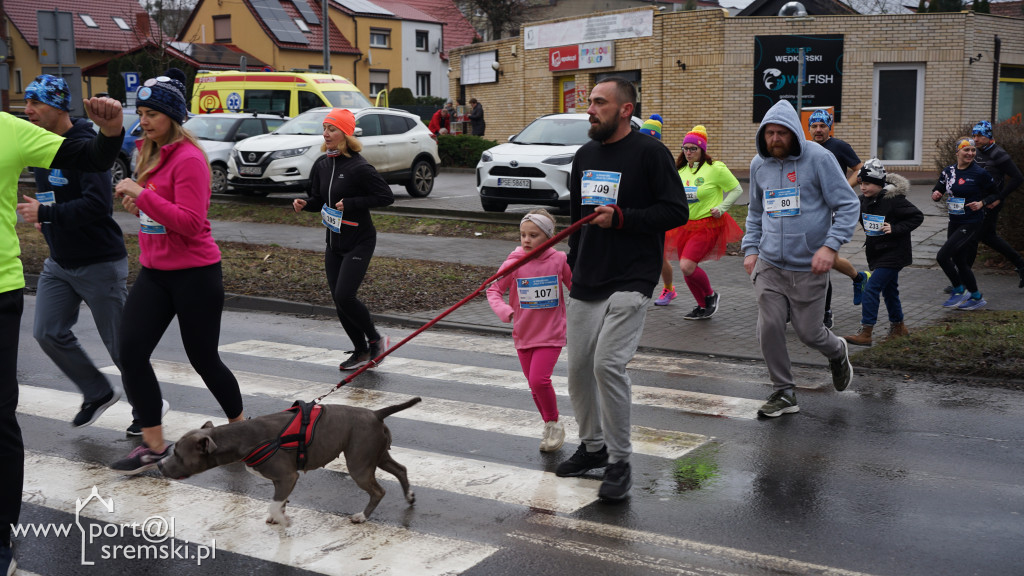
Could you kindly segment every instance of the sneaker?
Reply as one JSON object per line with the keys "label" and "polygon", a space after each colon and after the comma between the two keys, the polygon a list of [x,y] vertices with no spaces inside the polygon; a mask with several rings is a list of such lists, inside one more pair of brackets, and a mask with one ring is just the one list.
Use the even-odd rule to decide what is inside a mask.
{"label": "sneaker", "polygon": [[963,302],[971,297],[970,293],[964,292],[958,293],[952,293],[951,296],[941,305],[945,308],[958,308]]}
{"label": "sneaker", "polygon": [[563,424],[558,421],[549,421],[545,423],[544,437],[540,446],[540,450],[546,452],[553,452],[559,450],[564,444],[565,433]]}
{"label": "sneaker", "polygon": [[355,370],[367,364],[372,358],[368,350],[361,351],[356,351],[352,352],[349,358],[339,364],[339,370],[346,371]]}
{"label": "sneaker", "polygon": [[852,383],[853,375],[852,365],[849,359],[848,349],[848,345],[845,339],[840,337],[842,348],[841,356],[836,359],[829,359],[829,363],[832,374],[834,387],[836,391],[843,391]]}
{"label": "sneaker", "polygon": [[861,305],[862,302],[863,290],[867,282],[871,275],[871,272],[865,270],[858,274],[857,279],[853,280],[853,301],[854,305]]}
{"label": "sneaker", "polygon": [[608,465],[605,474],[604,479],[598,491],[598,498],[605,501],[617,502],[623,500],[628,497],[632,485],[631,474],[631,465],[627,462],[616,462]]}
{"label": "sneaker", "polygon": [[164,458],[170,454],[171,445],[168,445],[163,452],[157,453],[144,444],[142,444],[134,449],[127,457],[117,461],[111,465],[111,469],[123,472],[127,475],[136,475],[149,470],[156,468],[160,460]]}
{"label": "sneaker", "polygon": [[987,303],[987,301],[980,297],[976,299],[973,297],[963,301],[957,308],[960,310],[977,310],[983,308]]}
{"label": "sneaker", "polygon": [[[133,420],[132,424],[127,428],[126,433],[127,436],[136,436],[134,437],[142,436],[142,425],[137,421]],[[166,399],[162,399],[161,419],[169,412],[170,407],[169,403]]]}
{"label": "sneaker", "polygon": [[830,329],[834,326],[833,312],[830,309],[825,311],[823,319],[823,324],[825,328]]}
{"label": "sneaker", "polygon": [[111,389],[104,397],[96,401],[83,403],[81,409],[73,420],[72,427],[80,427],[87,426],[95,422],[107,409],[118,401],[120,397],[120,391]]}
{"label": "sneaker", "polygon": [[0,576],[12,576],[15,572],[17,568],[17,564],[13,556],[13,550],[11,546],[5,543],[0,543]]}
{"label": "sneaker", "polygon": [[556,470],[556,476],[563,477],[575,477],[580,476],[592,469],[604,467],[608,465],[608,455],[606,447],[602,447],[599,451],[593,452],[588,452],[585,444],[581,443],[575,453],[568,459],[560,464]]}
{"label": "sneaker", "polygon": [[654,304],[658,306],[667,306],[671,301],[677,297],[677,293],[675,289],[664,288],[661,294]]}
{"label": "sneaker", "polygon": [[716,313],[719,306],[720,298],[720,294],[714,291],[711,295],[706,297],[704,311],[703,319],[709,319]]}
{"label": "sneaker", "polygon": [[[390,337],[386,335],[382,334],[376,342],[371,342],[369,345],[369,355],[371,360],[375,359],[390,348]],[[383,359],[373,363],[373,367],[379,366],[383,361]]]}
{"label": "sneaker", "polygon": [[758,411],[758,416],[773,417],[777,417],[783,414],[799,412],[799,407],[794,393],[786,394],[784,390],[778,390],[769,396],[766,402]]}
{"label": "sneaker", "polygon": [[683,318],[687,320],[700,320],[706,318],[706,309],[702,307],[696,306],[690,313],[686,314]]}

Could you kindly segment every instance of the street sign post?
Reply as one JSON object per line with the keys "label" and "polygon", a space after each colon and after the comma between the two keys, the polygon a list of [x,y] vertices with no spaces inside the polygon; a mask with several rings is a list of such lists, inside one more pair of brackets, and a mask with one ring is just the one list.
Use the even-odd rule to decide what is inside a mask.
{"label": "street sign post", "polygon": [[126,103],[129,108],[132,108],[136,106],[136,93],[140,84],[140,72],[121,72],[124,80],[126,95]]}

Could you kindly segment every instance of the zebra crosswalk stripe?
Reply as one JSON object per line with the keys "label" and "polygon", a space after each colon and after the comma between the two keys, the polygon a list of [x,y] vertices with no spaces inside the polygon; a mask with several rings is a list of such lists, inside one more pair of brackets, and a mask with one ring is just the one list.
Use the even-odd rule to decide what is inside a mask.
{"label": "zebra crosswalk stripe", "polygon": [[[537,411],[528,411],[439,398],[430,398],[427,401],[392,417],[539,439],[543,424]],[[244,393],[283,399],[290,403],[297,398],[314,398],[329,390],[330,386],[323,383],[240,371],[234,371]],[[633,452],[675,460],[709,440],[707,436],[638,426],[632,426]],[[405,402],[409,395],[350,387],[342,387],[324,400],[328,403],[340,403],[374,409]],[[189,364],[153,360],[152,365],[160,381],[190,387],[205,388],[205,385]],[[578,438],[578,429],[573,418],[562,418],[568,439]],[[116,367],[108,366],[100,371],[112,375],[120,375]]]}
{"label": "zebra crosswalk stripe", "polygon": [[[763,400],[757,400],[672,389],[633,385],[632,390],[634,404],[713,416],[748,419],[755,419]],[[387,357],[380,367],[374,369],[379,372],[483,386],[495,386],[508,389],[525,390],[527,386],[521,373],[516,371],[397,357],[393,355]],[[341,353],[335,350],[255,340],[248,340],[220,346],[222,352],[308,363],[336,367]],[[552,385],[559,396],[568,396],[567,377],[552,376]]]}

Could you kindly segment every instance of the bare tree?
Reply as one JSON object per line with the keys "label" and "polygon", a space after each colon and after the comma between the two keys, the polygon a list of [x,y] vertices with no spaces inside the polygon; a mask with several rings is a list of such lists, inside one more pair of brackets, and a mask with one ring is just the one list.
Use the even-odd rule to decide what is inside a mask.
{"label": "bare tree", "polygon": [[143,7],[151,16],[165,35],[170,38],[175,38],[184,25],[196,4],[197,0],[145,0]]}
{"label": "bare tree", "polygon": [[480,12],[485,16],[491,31],[491,39],[500,39],[506,34],[513,35],[524,21],[524,16],[530,5],[526,0],[467,0],[465,4],[471,12]]}

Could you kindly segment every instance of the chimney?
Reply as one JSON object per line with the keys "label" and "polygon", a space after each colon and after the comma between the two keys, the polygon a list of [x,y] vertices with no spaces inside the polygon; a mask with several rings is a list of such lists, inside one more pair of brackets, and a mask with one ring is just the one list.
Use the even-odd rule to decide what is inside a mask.
{"label": "chimney", "polygon": [[151,37],[151,30],[150,17],[148,13],[144,11],[136,12],[136,33],[139,37],[140,40]]}

